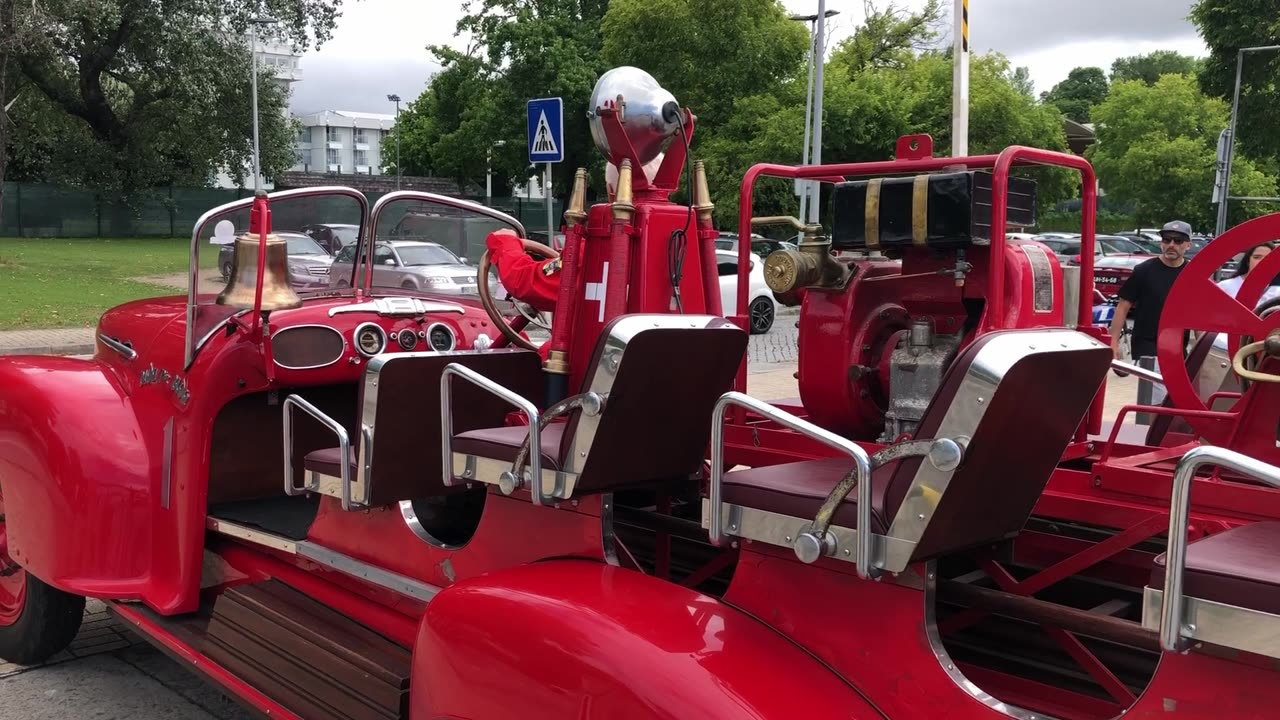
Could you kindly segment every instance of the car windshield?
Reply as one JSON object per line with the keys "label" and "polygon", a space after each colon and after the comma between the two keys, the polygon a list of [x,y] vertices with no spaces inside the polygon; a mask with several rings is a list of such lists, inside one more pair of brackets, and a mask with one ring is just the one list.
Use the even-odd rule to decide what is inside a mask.
{"label": "car windshield", "polygon": [[307,255],[324,256],[328,255],[324,248],[309,237],[290,235],[286,236],[287,246],[287,253],[290,255]]}
{"label": "car windshield", "polygon": [[396,248],[402,262],[407,266],[420,266],[454,264],[461,264],[459,258],[444,247],[433,245],[407,245]]}

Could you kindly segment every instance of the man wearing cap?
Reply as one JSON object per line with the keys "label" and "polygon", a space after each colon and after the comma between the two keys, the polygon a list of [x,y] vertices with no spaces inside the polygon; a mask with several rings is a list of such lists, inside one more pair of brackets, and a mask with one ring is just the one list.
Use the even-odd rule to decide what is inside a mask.
{"label": "man wearing cap", "polygon": [[1185,254],[1190,245],[1192,230],[1187,222],[1175,220],[1164,225],[1161,232],[1160,254],[1136,266],[1118,292],[1119,299],[1110,328],[1113,352],[1120,359],[1119,339],[1131,310],[1133,314],[1132,354],[1134,359],[1146,356],[1156,356],[1156,339],[1160,315],[1171,287],[1186,263]]}

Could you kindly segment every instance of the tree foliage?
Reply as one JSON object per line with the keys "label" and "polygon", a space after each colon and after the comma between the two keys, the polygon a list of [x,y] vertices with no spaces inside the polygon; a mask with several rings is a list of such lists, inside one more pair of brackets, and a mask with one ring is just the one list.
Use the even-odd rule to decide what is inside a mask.
{"label": "tree foliage", "polygon": [[[1199,77],[1204,92],[1230,102],[1234,91],[1238,48],[1280,44],[1280,0],[1199,0],[1192,6],[1191,17],[1210,51]],[[1280,85],[1275,81],[1280,75],[1280,52],[1267,51],[1247,54],[1244,62],[1236,140],[1237,149],[1258,160],[1265,160],[1274,165],[1280,161],[1280,134],[1275,131],[1275,119],[1280,116]]]}
{"label": "tree foliage", "polygon": [[1106,75],[1102,69],[1097,67],[1077,67],[1070,71],[1067,78],[1055,85],[1045,96],[1045,101],[1055,106],[1067,117],[1079,123],[1090,123],[1091,109],[1106,98],[1109,89]]}
{"label": "tree foliage", "polygon": [[[1203,96],[1194,78],[1184,75],[1163,75],[1151,86],[1140,80],[1115,82],[1107,99],[1093,110],[1097,126],[1097,143],[1086,152],[1098,175],[1100,184],[1114,201],[1133,205],[1141,224],[1155,224],[1178,218],[1189,222],[1196,228],[1210,227],[1216,214],[1211,198],[1214,177],[1217,132],[1226,122],[1227,107],[1221,99]],[[1263,173],[1247,158],[1237,158],[1233,168],[1231,192],[1238,195],[1275,195],[1276,179]],[[1232,223],[1262,212],[1259,208],[1239,204],[1232,207]]]}
{"label": "tree foliage", "polygon": [[[128,191],[168,183],[206,185],[221,167],[239,171],[251,157],[250,51],[243,39],[251,16],[262,11],[282,20],[273,31],[300,49],[324,41],[332,30],[340,0],[166,0],[49,0],[16,4],[17,22],[34,30],[10,59],[26,92],[15,107],[14,165],[41,180]],[[264,173],[271,175],[292,164],[293,129],[283,112],[288,98],[263,72],[259,84],[261,156]]]}
{"label": "tree foliage", "polygon": [[1138,79],[1149,85],[1154,85],[1161,75],[1168,74],[1193,75],[1199,71],[1200,63],[1196,58],[1168,50],[1159,50],[1146,54],[1119,58],[1111,65],[1111,82],[1119,82]]}

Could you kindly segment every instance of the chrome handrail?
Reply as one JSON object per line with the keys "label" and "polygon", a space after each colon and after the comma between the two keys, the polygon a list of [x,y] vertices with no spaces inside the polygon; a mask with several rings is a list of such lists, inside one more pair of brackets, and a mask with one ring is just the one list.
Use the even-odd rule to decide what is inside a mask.
{"label": "chrome handrail", "polygon": [[350,448],[349,434],[342,425],[309,402],[296,395],[289,395],[283,403],[283,438],[284,442],[285,490],[287,495],[294,496],[318,489],[305,484],[301,489],[293,485],[293,459],[292,408],[298,407],[335,434],[339,441],[340,463],[341,503],[344,512],[353,509],[351,497]]}
{"label": "chrome handrail", "polygon": [[1163,650],[1180,653],[1186,646],[1183,636],[1184,593],[1183,589],[1191,491],[1197,471],[1207,465],[1231,470],[1276,487],[1280,487],[1280,468],[1231,450],[1217,447],[1202,446],[1194,448],[1183,455],[1176,466],[1172,482],[1170,519],[1166,557],[1165,582],[1162,600],[1160,628],[1160,642]]}
{"label": "chrome handrail", "polygon": [[857,545],[855,563],[858,576],[865,579],[872,578],[878,574],[873,565],[871,477],[871,461],[866,451],[856,443],[826,430],[769,404],[738,392],[730,392],[723,395],[716,404],[713,412],[711,440],[711,471],[709,495],[708,531],[712,545],[721,546],[725,541],[723,509],[724,443],[724,422],[727,409],[732,406],[743,407],[801,434],[847,454],[853,459],[857,496]]}
{"label": "chrome handrail", "polygon": [[[456,376],[463,379],[518,408],[526,416],[529,426],[527,441],[531,448],[541,448],[538,409],[534,404],[522,396],[470,369],[457,363],[451,363],[444,368],[440,381],[442,432],[442,456],[444,485],[451,486],[455,484],[453,475],[451,441],[452,434],[451,377]],[[537,505],[549,504],[553,498],[543,495],[541,451],[529,452],[529,464],[532,480],[529,484],[533,503]],[[499,485],[504,494],[509,494],[523,484],[523,472],[519,476],[512,472],[503,473]]]}
{"label": "chrome handrail", "polygon": [[1112,360],[1111,365],[1113,369],[1129,374],[1135,375],[1139,378],[1163,385],[1165,384],[1162,375],[1151,370],[1132,364],[1117,360]]}

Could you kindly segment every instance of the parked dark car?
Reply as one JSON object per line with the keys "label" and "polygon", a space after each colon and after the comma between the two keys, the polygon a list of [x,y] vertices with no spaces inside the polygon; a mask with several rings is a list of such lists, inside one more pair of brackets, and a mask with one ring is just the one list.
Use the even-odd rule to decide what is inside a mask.
{"label": "parked dark car", "polygon": [[336,255],[343,247],[359,241],[359,226],[350,224],[312,224],[301,227],[301,232],[310,237],[318,243],[331,255]]}

